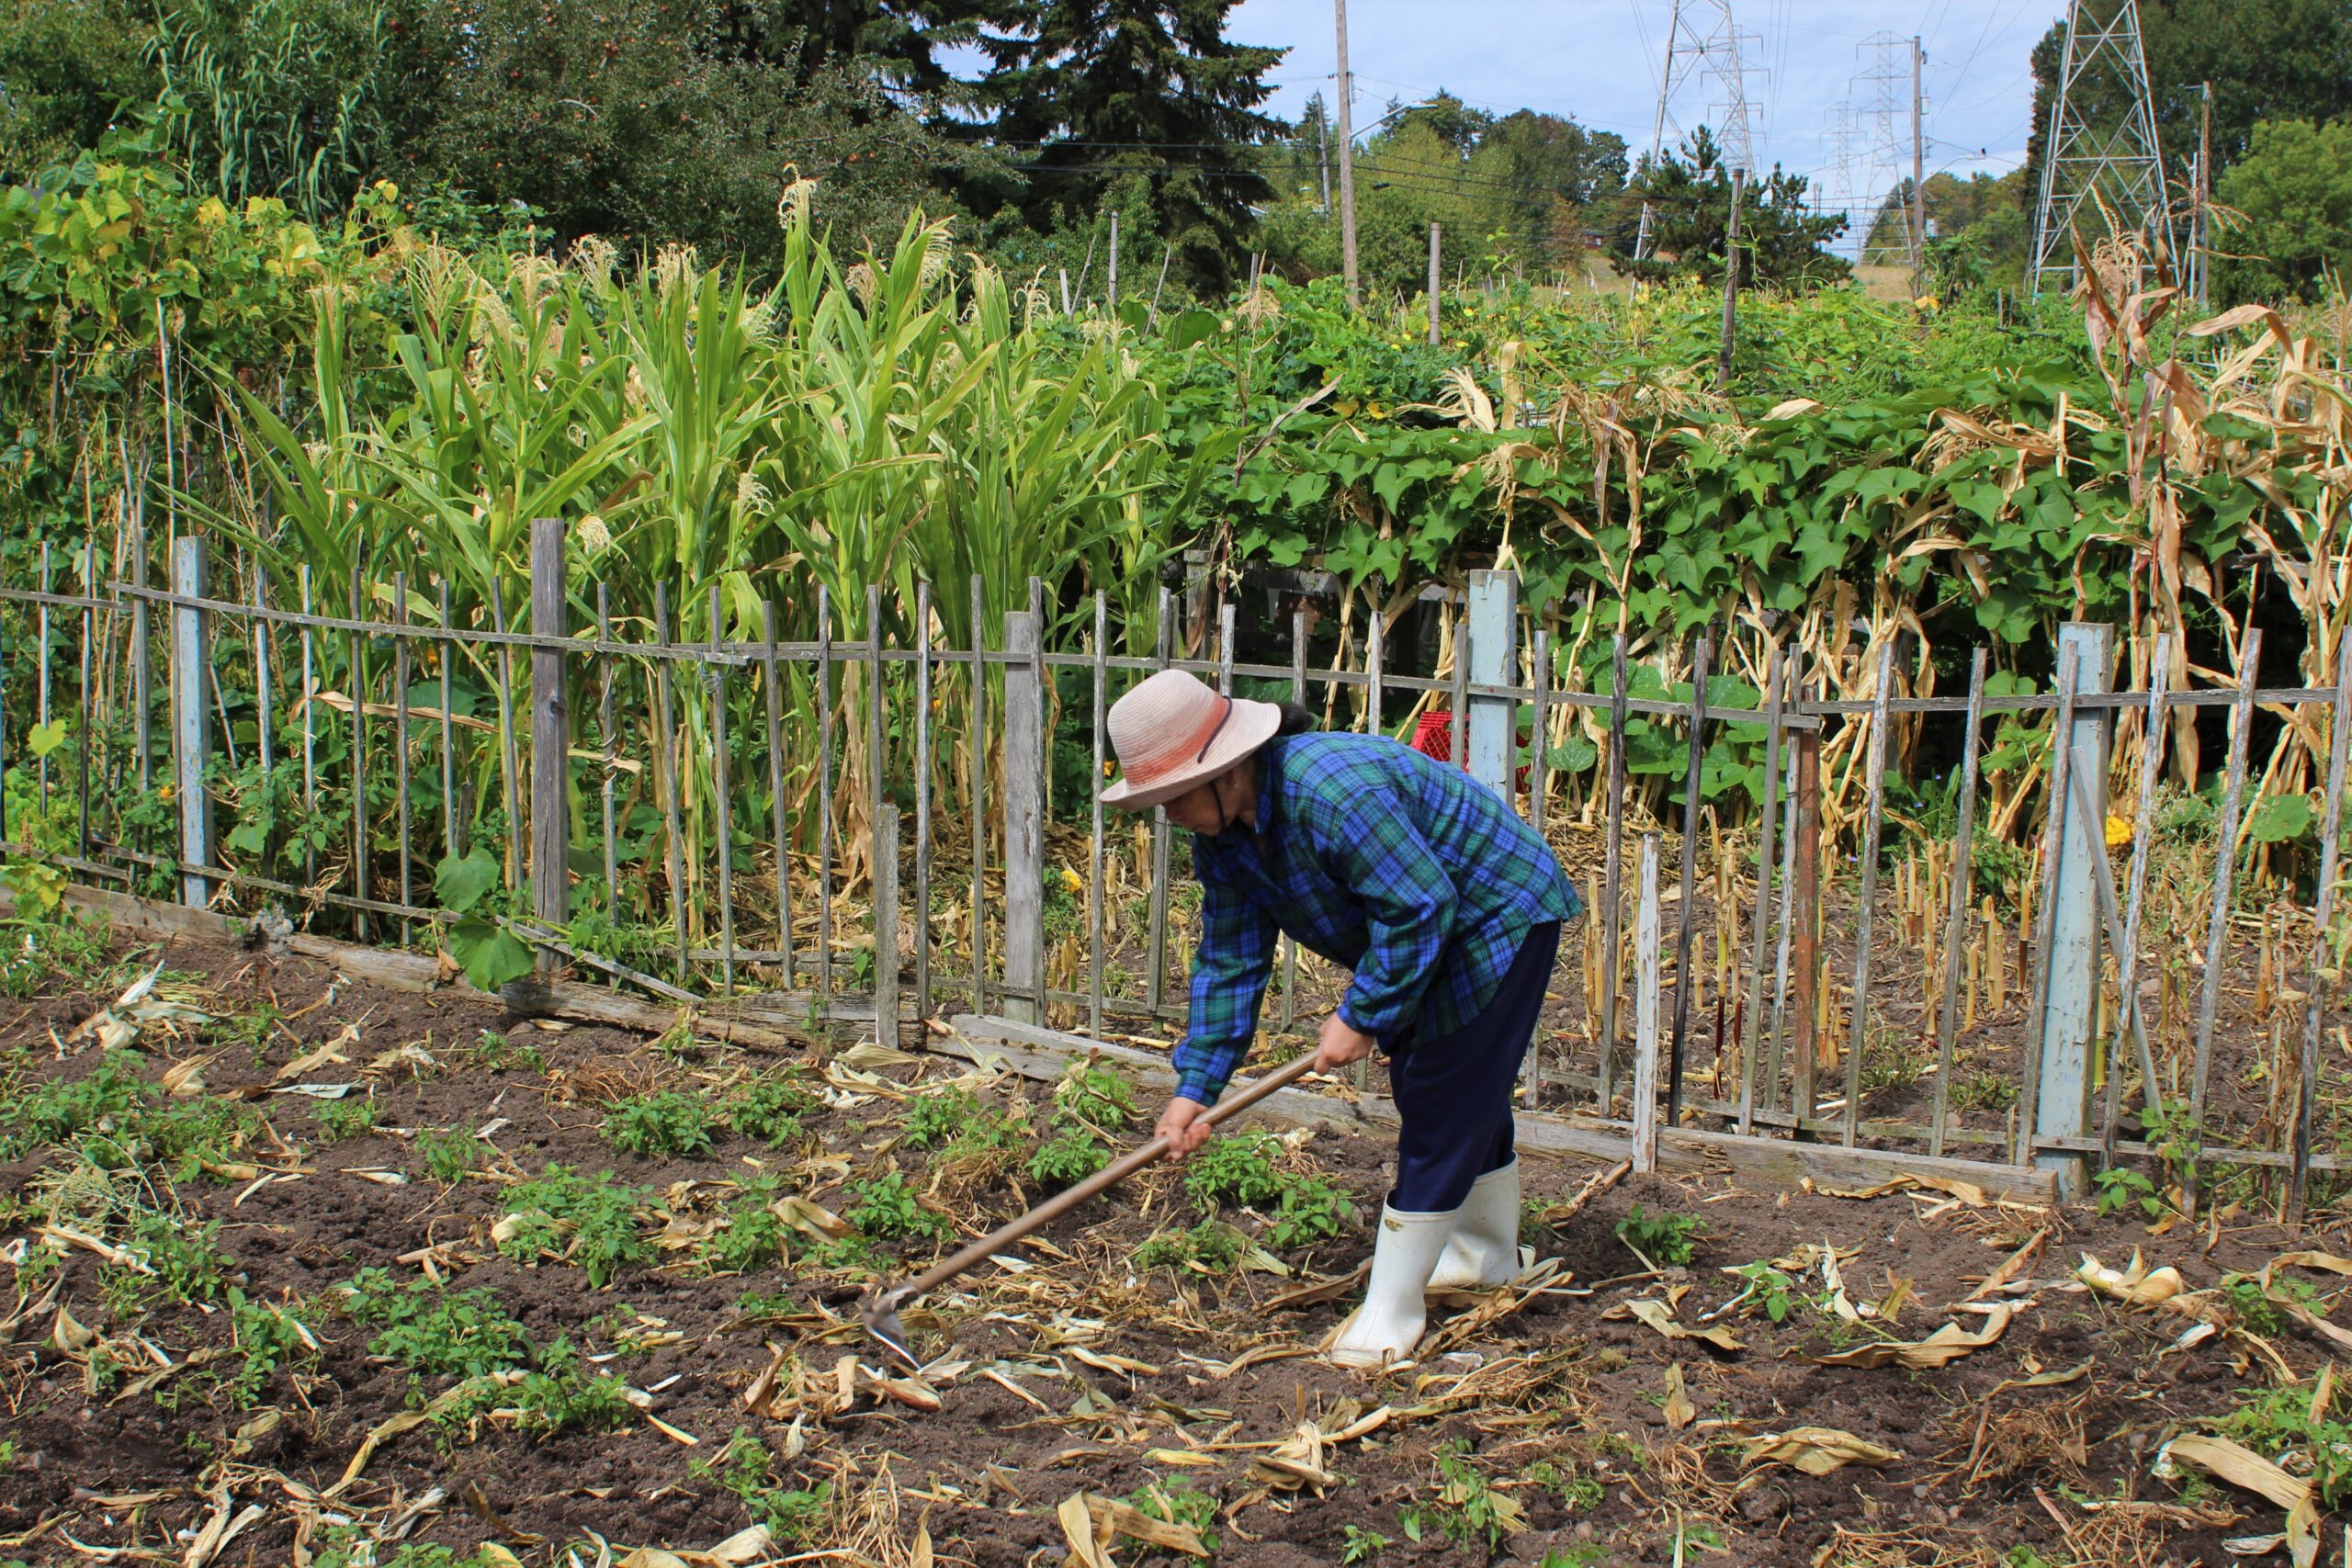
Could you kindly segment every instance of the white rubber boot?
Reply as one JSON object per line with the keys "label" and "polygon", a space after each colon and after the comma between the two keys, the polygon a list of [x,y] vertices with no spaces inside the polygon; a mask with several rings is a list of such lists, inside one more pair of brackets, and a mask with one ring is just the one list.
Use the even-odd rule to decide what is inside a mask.
{"label": "white rubber boot", "polygon": [[1431,1289],[1479,1290],[1505,1284],[1520,1272],[1519,1231],[1521,1190],[1520,1163],[1515,1156],[1509,1163],[1478,1178],[1455,1217],[1454,1226],[1428,1285]]}
{"label": "white rubber boot", "polygon": [[1427,1322],[1422,1292],[1453,1229],[1454,1213],[1408,1213],[1384,1206],[1365,1299],[1340,1326],[1329,1352],[1329,1359],[1342,1367],[1374,1369],[1411,1357]]}

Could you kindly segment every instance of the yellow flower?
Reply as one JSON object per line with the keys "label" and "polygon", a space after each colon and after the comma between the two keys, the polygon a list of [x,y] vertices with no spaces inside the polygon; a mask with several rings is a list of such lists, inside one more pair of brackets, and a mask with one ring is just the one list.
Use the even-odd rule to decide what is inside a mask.
{"label": "yellow flower", "polygon": [[2116,815],[2109,815],[2105,824],[2105,841],[2109,848],[2116,848],[2130,843],[2132,840],[2134,831],[2132,823],[2125,818]]}
{"label": "yellow flower", "polygon": [[1066,891],[1073,895],[1080,893],[1083,889],[1083,882],[1075,872],[1066,866],[1060,869],[1063,886]]}

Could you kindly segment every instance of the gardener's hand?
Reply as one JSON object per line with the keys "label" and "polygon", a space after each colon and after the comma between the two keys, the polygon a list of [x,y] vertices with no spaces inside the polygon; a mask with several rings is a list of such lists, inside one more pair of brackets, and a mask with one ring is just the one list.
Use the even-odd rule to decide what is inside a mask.
{"label": "gardener's hand", "polygon": [[1180,1096],[1172,1098],[1159,1117],[1155,1129],[1156,1135],[1169,1140],[1170,1147],[1164,1158],[1180,1165],[1205,1143],[1214,1128],[1199,1121],[1208,1108],[1195,1100]]}
{"label": "gardener's hand", "polygon": [[1351,1066],[1365,1059],[1375,1046],[1374,1037],[1355,1030],[1335,1012],[1325,1020],[1321,1027],[1316,1058],[1316,1071],[1325,1074],[1334,1074],[1341,1067]]}

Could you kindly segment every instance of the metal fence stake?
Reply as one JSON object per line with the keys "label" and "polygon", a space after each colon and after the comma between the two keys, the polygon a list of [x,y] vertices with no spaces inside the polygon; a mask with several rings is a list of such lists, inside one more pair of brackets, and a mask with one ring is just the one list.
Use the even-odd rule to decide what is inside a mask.
{"label": "metal fence stake", "polygon": [[899,1044],[900,1002],[900,958],[899,938],[899,874],[901,847],[900,813],[895,805],[886,804],[879,808],[874,833],[873,871],[876,1043],[896,1049]]}
{"label": "metal fence stake", "polygon": [[1709,637],[1702,636],[1696,645],[1692,668],[1692,692],[1688,720],[1688,750],[1679,877],[1676,990],[1668,1063],[1668,1124],[1679,1125],[1685,1058],[1691,996],[1696,987],[1690,962],[1698,829],[1703,795],[1705,732],[1712,646]]}
{"label": "metal fence stake", "polygon": [[[182,902],[189,908],[208,908],[212,891],[208,879],[188,867],[213,865],[212,809],[205,775],[211,751],[211,714],[203,694],[209,640],[207,612],[191,604],[175,606],[171,671],[175,711],[175,773],[179,800]],[[206,597],[204,540],[198,536],[183,536],[173,541],[173,592],[184,600]]]}
{"label": "metal fence stake", "polygon": [[1860,885],[1857,910],[1855,966],[1846,1078],[1842,1142],[1850,1148],[1857,1142],[1863,1060],[1867,1043],[1868,994],[1884,797],[1884,780],[1894,669],[1894,638],[1890,637],[1881,650],[1867,757],[1867,806],[1864,836],[1860,852]]}

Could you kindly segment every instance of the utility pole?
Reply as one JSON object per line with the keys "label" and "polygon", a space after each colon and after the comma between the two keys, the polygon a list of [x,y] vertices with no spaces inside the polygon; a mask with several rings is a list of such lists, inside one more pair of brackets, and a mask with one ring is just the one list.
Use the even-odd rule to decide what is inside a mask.
{"label": "utility pole", "polygon": [[1439,221],[1431,220],[1429,230],[1428,272],[1428,342],[1433,347],[1440,344],[1441,227]]}
{"label": "utility pole", "polygon": [[2199,120],[2199,144],[2198,155],[2195,206],[2192,220],[2192,248],[2190,260],[2195,271],[2195,299],[2201,309],[2210,305],[2210,257],[2211,114],[2211,92],[2210,82],[2201,84]]}
{"label": "utility pole", "polygon": [[1340,190],[1343,270],[1347,300],[1351,312],[1361,303],[1352,151],[1351,108],[1352,83],[1349,66],[1345,0],[1334,0],[1337,48],[1339,160]]}
{"label": "utility pole", "polygon": [[1925,293],[1924,262],[1927,239],[1924,206],[1924,146],[1921,83],[1923,58],[1922,39],[1916,34],[1912,40],[1912,136],[1913,143],[1911,269],[1913,297],[1917,299]]}
{"label": "utility pole", "polygon": [[1740,262],[1739,246],[1741,213],[1747,171],[1742,168],[1733,170],[1731,187],[1731,204],[1725,243],[1725,271],[1717,385],[1718,392],[1726,391],[1730,382],[1736,338],[1736,304],[1739,283]]}

